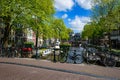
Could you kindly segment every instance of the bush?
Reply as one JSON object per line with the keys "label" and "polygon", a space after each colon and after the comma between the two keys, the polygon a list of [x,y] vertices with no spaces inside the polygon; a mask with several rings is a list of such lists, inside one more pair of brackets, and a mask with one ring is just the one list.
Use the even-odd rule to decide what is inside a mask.
{"label": "bush", "polygon": [[34,43],[32,42],[24,42],[24,46],[25,46],[29,47],[34,48]]}
{"label": "bush", "polygon": [[60,49],[64,51],[65,50],[67,50],[68,52],[69,48],[70,46],[71,48],[71,44],[67,43],[62,43],[64,44],[60,44]]}
{"label": "bush", "polygon": [[68,52],[70,47],[71,47],[71,44],[67,43],[64,43],[60,44],[60,50],[63,52],[60,52],[59,59],[60,62],[64,62],[66,56]]}

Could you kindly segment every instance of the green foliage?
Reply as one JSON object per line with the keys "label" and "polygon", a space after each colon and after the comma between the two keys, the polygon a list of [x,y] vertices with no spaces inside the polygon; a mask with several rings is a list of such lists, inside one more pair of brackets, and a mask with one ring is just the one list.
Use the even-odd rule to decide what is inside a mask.
{"label": "green foliage", "polygon": [[60,50],[62,51],[60,55],[60,62],[64,62],[66,58],[66,56],[68,52],[71,45],[72,44],[66,43],[62,43],[64,44],[60,44]]}
{"label": "green foliage", "polygon": [[34,45],[34,42],[24,42],[24,44],[30,44]]}
{"label": "green foliage", "polygon": [[105,32],[109,33],[114,29],[118,29],[118,27],[120,23],[120,14],[119,16],[120,12],[120,1],[118,0],[94,0],[94,4],[97,6],[93,7],[92,12],[93,12],[92,14],[91,21],[92,19],[91,23],[90,23],[86,25],[85,26],[84,31],[83,29],[82,36],[83,38],[87,37],[89,38],[93,38],[93,36],[97,38],[97,37],[99,38],[103,36]]}
{"label": "green foliage", "polygon": [[23,29],[28,28],[32,28],[36,33],[36,30],[38,30],[40,35],[40,32],[44,32],[41,30],[45,30],[44,29],[43,25],[44,27],[47,22],[48,24],[46,25],[50,24],[50,20],[52,16],[53,18],[53,15],[55,12],[53,4],[53,0],[0,0],[0,17],[2,17],[7,29],[5,33],[3,34],[7,34],[4,37],[4,43],[7,43],[9,36],[9,34],[12,28],[14,28],[15,31],[16,27],[16,24],[20,24],[24,27],[22,27]]}
{"label": "green foliage", "polygon": [[68,39],[69,38],[69,34],[70,30],[66,27],[62,19],[54,19],[52,25],[51,24],[52,27],[53,37],[61,39]]}
{"label": "green foliage", "polygon": [[67,50],[68,51],[70,46],[72,45],[68,43],[62,43],[64,44],[60,44],[60,49],[64,51],[65,50]]}
{"label": "green foliage", "polygon": [[34,43],[32,42],[24,42],[24,46],[30,47],[34,48]]}
{"label": "green foliage", "polygon": [[[7,43],[11,29],[15,30],[19,31],[17,30],[25,31],[27,27],[28,28],[34,29],[32,30],[35,32],[39,31],[38,32],[38,37],[44,36],[43,37],[44,39],[53,38],[53,37],[61,39],[68,39],[69,37],[70,29],[66,28],[66,27],[62,19],[56,19],[53,17],[55,12],[55,9],[53,5],[54,4],[54,0],[0,0],[0,17],[1,17],[5,18],[3,20],[5,24],[6,29],[7,29],[5,33],[3,34],[7,34],[4,37],[4,43]],[[18,24],[22,26],[17,26],[15,25],[19,25]]]}

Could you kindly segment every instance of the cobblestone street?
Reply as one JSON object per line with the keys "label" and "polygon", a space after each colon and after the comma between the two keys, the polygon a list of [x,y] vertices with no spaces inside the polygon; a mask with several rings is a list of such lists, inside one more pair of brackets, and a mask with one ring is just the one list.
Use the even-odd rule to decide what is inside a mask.
{"label": "cobblestone street", "polygon": [[3,80],[119,80],[120,78],[119,73],[120,75],[120,69],[119,67],[115,67],[113,68],[101,66],[95,65],[89,65],[82,63],[84,64],[74,64],[62,63],[56,62],[58,63],[54,63],[50,61],[44,60],[39,60],[24,58],[0,58],[0,79]]}

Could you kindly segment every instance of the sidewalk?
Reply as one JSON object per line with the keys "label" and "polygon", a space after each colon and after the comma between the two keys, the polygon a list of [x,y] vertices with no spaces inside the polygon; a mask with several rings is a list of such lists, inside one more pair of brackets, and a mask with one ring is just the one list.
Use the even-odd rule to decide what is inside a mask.
{"label": "sidewalk", "polygon": [[53,62],[45,60],[41,60],[37,59],[39,60],[34,59],[24,58],[0,58],[0,63],[11,64],[26,66],[40,68],[45,69],[58,71],[68,73],[77,74],[86,76],[98,78],[99,79],[116,80],[120,79],[120,68],[113,68],[101,66],[94,65],[80,64],[74,64],[62,63],[56,62],[58,63],[53,63]]}

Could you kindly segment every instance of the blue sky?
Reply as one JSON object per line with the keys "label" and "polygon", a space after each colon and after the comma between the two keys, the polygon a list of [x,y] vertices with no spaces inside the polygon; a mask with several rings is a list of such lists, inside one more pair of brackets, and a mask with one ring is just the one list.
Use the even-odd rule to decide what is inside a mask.
{"label": "blue sky", "polygon": [[90,18],[92,5],[92,0],[55,0],[54,7],[55,5],[56,12],[55,17],[60,18],[62,18],[64,21],[67,27],[71,28],[75,33],[80,32],[82,31],[85,24],[89,22],[90,22]]}

